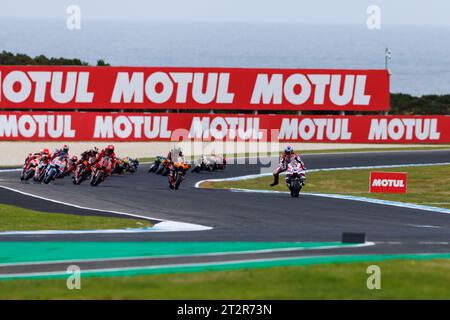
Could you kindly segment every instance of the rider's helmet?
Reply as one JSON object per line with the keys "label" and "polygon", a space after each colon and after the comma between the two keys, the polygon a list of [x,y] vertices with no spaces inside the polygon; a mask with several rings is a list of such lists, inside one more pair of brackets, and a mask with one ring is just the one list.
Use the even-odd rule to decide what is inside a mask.
{"label": "rider's helmet", "polygon": [[98,149],[95,145],[92,150],[92,151],[95,155],[98,154]]}
{"label": "rider's helmet", "polygon": [[41,153],[44,155],[48,155],[46,156],[50,155],[50,152],[48,148],[44,148]]}
{"label": "rider's helmet", "polygon": [[68,145],[64,144],[62,148],[62,152],[67,153],[69,152],[69,148]]}
{"label": "rider's helmet", "polygon": [[78,162],[78,157],[76,156],[72,156],[71,161],[74,163]]}
{"label": "rider's helmet", "polygon": [[114,146],[112,145],[108,145],[105,151],[105,152],[107,155],[111,155],[114,151]]}
{"label": "rider's helmet", "polygon": [[294,150],[293,150],[292,146],[287,146],[284,151],[285,153],[290,155],[291,154],[292,154]]}

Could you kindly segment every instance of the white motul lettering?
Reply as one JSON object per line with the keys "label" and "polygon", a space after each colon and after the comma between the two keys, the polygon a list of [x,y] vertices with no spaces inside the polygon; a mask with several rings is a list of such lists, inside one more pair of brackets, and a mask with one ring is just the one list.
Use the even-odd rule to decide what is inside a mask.
{"label": "white motul lettering", "polygon": [[160,130],[160,116],[154,116],[153,118],[149,117],[145,117],[144,122],[144,134],[146,138],[151,139],[157,138]]}
{"label": "white motul lettering", "polygon": [[[152,102],[159,104],[167,102],[170,98],[173,92],[173,84],[169,77],[166,73],[162,72],[155,72],[148,77],[145,84],[145,92],[148,99]],[[158,92],[156,89],[157,84],[162,86],[162,90]]]}
{"label": "white motul lettering", "polygon": [[172,133],[172,131],[168,129],[168,117],[166,116],[162,117],[161,116],[160,134],[160,138],[166,139],[164,138],[170,138]]}
{"label": "white motul lettering", "polygon": [[[305,75],[299,74],[292,74],[286,81],[284,87],[284,93],[286,100],[295,105],[300,105],[306,102],[309,98],[311,94],[311,85]],[[301,89],[297,95],[295,92],[295,88],[300,85]]]}
{"label": "white motul lettering", "polygon": [[323,140],[324,136],[324,130],[327,125],[327,119],[315,119],[313,120],[316,126],[317,132],[316,139],[319,140]]}
{"label": "white motul lettering", "polygon": [[330,84],[331,75],[321,74],[312,74],[314,75],[309,75],[309,79],[311,82],[315,87],[314,100],[314,104],[319,105],[323,105],[324,103],[326,87]]}
{"label": "white motul lettering", "polygon": [[313,138],[315,134],[316,130],[315,124],[314,123],[312,119],[307,118],[300,121],[300,122],[298,130],[299,130],[299,135],[300,139],[305,140],[309,140]]}
{"label": "white motul lettering", "polygon": [[63,135],[64,127],[64,116],[60,115],[56,116],[56,120],[54,115],[50,115],[47,122],[48,124],[48,133],[49,137],[54,138],[58,138],[62,136]]}
{"label": "white motul lettering", "polygon": [[111,99],[111,103],[121,103],[122,101],[125,103],[143,103],[143,89],[144,77],[142,72],[133,72],[130,80],[128,72],[118,72]]}
{"label": "white motul lettering", "polygon": [[18,137],[18,134],[17,119],[16,115],[0,115],[0,137]]}
{"label": "white motul lettering", "polygon": [[193,80],[193,74],[191,73],[180,73],[172,72],[174,73],[170,73],[170,75],[175,83],[177,83],[176,102],[177,103],[186,103],[187,100],[188,86]]}
{"label": "white motul lettering", "polygon": [[228,135],[229,138],[231,139],[235,139],[237,134],[238,127],[238,123],[239,125],[241,119],[239,119],[235,117],[227,117],[226,120],[229,126]]}
{"label": "white motul lettering", "polygon": [[45,137],[46,135],[46,127],[45,129],[48,120],[46,115],[36,115],[32,117],[34,118],[34,119],[37,123],[38,133],[38,137]]}
{"label": "white motul lettering", "polygon": [[93,92],[88,92],[89,76],[89,72],[80,72],[78,76],[78,84],[76,94],[76,102],[79,103],[92,103],[94,94]]}
{"label": "white motul lettering", "polygon": [[51,92],[51,96],[54,101],[62,104],[70,102],[74,98],[76,89],[77,73],[75,72],[67,72],[65,84],[65,88],[63,91],[63,72],[54,72],[52,77]]}
{"label": "white motul lettering", "polygon": [[399,140],[403,137],[405,129],[403,123],[400,119],[395,118],[390,121],[388,127],[388,134],[391,139],[395,140]]}
{"label": "white motul lettering", "polygon": [[[30,94],[32,88],[30,80],[24,72],[20,71],[13,71],[8,74],[5,77],[2,84],[3,88],[3,93],[6,98],[10,101],[16,103],[20,103],[26,100]],[[14,85],[16,82],[20,84],[20,87],[18,91],[14,91]]]}
{"label": "white motul lettering", "polygon": [[95,122],[94,134],[94,138],[112,138],[114,137],[113,126],[112,116],[97,116]]}
{"label": "white motul lettering", "polygon": [[209,104],[214,100],[217,89],[218,73],[208,73],[208,78],[205,91],[203,91],[204,73],[194,73],[193,87],[192,92],[193,98],[197,103],[204,104]]}
{"label": "white motul lettering", "polygon": [[341,75],[332,75],[331,77],[330,94],[330,98],[331,102],[338,106],[342,106],[346,105],[350,103],[353,95],[353,91],[355,79],[355,75],[346,75],[344,82],[344,88],[342,91],[341,82]]}
{"label": "white motul lettering", "polygon": [[437,119],[425,119],[428,120],[430,123],[430,136],[429,134],[430,140],[439,140],[440,138],[440,134],[437,130]]}
{"label": "white motul lettering", "polygon": [[439,140],[440,134],[437,129],[438,119],[406,119],[395,118],[391,119],[372,119],[368,139],[371,140],[386,140],[390,139],[395,140],[400,140],[402,139],[410,141],[416,139],[423,141],[424,140]]}
{"label": "white motul lettering", "polygon": [[226,121],[221,117],[215,117],[211,122],[210,129],[210,133],[213,138],[221,140],[226,136],[228,127]]}
{"label": "white motul lettering", "polygon": [[233,103],[233,102],[235,94],[228,91],[230,74],[228,73],[221,73],[219,76],[219,82],[217,96],[217,103],[228,103],[226,104]]}
{"label": "white motul lettering", "polygon": [[372,119],[371,122],[369,133],[368,140],[386,140],[387,138],[387,119]]}
{"label": "white motul lettering", "polygon": [[269,103],[278,104],[282,104],[282,93],[283,79],[281,74],[273,74],[269,80],[269,74],[258,74],[253,91],[251,99],[251,104],[271,104]]}
{"label": "white motul lettering", "polygon": [[34,98],[34,102],[44,102],[45,100],[46,91],[47,85],[51,80],[51,72],[29,72],[29,75],[32,80],[36,83],[35,90]]}
{"label": "white motul lettering", "polygon": [[192,121],[189,133],[189,138],[194,138],[199,139],[203,137],[204,138],[208,138],[209,136],[209,129],[208,131],[210,119],[207,117],[199,118],[201,117],[194,117]]}
{"label": "white motul lettering", "polygon": [[133,125],[134,131],[134,138],[141,138],[142,134],[142,126],[144,122],[144,118],[140,116],[130,116],[129,119]]}
{"label": "white motul lettering", "polygon": [[403,119],[403,124],[404,124],[406,128],[405,129],[405,139],[408,140],[412,140],[413,138],[413,131],[415,123],[415,120],[413,119]]}
{"label": "white motul lettering", "polygon": [[113,126],[115,135],[120,138],[124,139],[129,137],[131,134],[133,129],[131,123],[128,118],[129,117],[123,116],[119,116],[114,120],[114,124]]}
{"label": "white motul lettering", "polygon": [[289,119],[290,118],[286,118],[282,119],[279,135],[279,139],[282,140],[296,140],[298,136],[298,129],[299,127],[297,118]]}
{"label": "white motul lettering", "polygon": [[404,180],[392,179],[374,179],[372,182],[372,187],[388,187],[399,188],[403,188],[405,187],[404,182]]}
{"label": "white motul lettering", "polygon": [[19,118],[18,125],[18,129],[22,136],[26,138],[29,138],[34,136],[36,132],[37,126],[36,128],[36,123],[30,115],[24,115]]}
{"label": "white motul lettering", "polygon": [[74,138],[76,133],[76,132],[71,126],[71,115],[65,115],[64,118],[64,137],[67,138]]}
{"label": "white motul lettering", "polygon": [[354,105],[368,105],[370,104],[371,96],[366,94],[365,92],[366,76],[364,75],[360,75],[356,76],[356,81],[353,101]]}

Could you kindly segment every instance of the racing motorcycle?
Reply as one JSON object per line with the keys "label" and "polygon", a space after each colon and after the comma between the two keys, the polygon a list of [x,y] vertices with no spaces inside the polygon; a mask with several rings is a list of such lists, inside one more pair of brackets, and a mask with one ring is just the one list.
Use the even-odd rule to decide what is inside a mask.
{"label": "racing motorcycle", "polygon": [[43,156],[40,161],[37,167],[36,168],[35,174],[33,178],[35,182],[43,182],[44,176],[45,178],[46,169],[48,165],[48,159],[45,157],[47,156]]}
{"label": "racing motorcycle", "polygon": [[192,171],[190,172],[194,172],[198,173],[201,171],[208,171],[210,172],[214,170],[214,166],[215,166],[214,162],[209,158],[203,155],[194,163]]}
{"label": "racing motorcycle", "polygon": [[300,163],[296,161],[294,161],[288,164],[285,178],[286,184],[288,187],[290,191],[291,196],[294,197],[298,197],[301,190],[304,185],[305,179],[306,181],[305,171]]}
{"label": "racing motorcycle", "polygon": [[78,164],[76,168],[74,176],[72,178],[73,183],[78,185],[82,183],[83,181],[88,179],[92,172],[92,166],[95,160],[95,157],[91,157],[89,160],[85,160]]}
{"label": "racing motorcycle", "polygon": [[171,161],[170,160],[165,158],[166,159],[163,159],[157,170],[154,172],[157,174],[161,174],[162,176],[166,176],[169,174],[170,170]]}
{"label": "racing motorcycle", "polygon": [[39,164],[39,160],[38,159],[34,159],[30,161],[25,165],[24,166],[21,172],[20,179],[23,181],[27,181],[33,177]]}
{"label": "racing motorcycle", "polygon": [[213,155],[209,157],[202,155],[195,163],[192,172],[208,171],[210,172],[216,170],[224,170],[226,165],[226,159],[220,156],[217,156]]}
{"label": "racing motorcycle", "polygon": [[139,163],[138,159],[134,158],[126,157],[123,160],[123,168],[125,172],[128,172],[133,173],[137,171],[139,164]]}
{"label": "racing motorcycle", "polygon": [[147,173],[156,172],[164,159],[164,157],[162,156],[157,156],[154,161],[151,165]]}
{"label": "racing motorcycle", "polygon": [[64,176],[64,171],[66,167],[67,163],[66,160],[61,158],[62,157],[58,157],[54,159],[48,164],[48,165],[45,170],[43,181],[46,184],[50,183],[51,181]]}
{"label": "racing motorcycle", "polygon": [[104,156],[97,164],[93,166],[90,182],[91,186],[97,186],[106,179],[108,173],[111,169],[112,164],[112,160],[109,156]]}
{"label": "racing motorcycle", "polygon": [[119,175],[124,173],[125,172],[124,161],[123,159],[117,158],[116,159],[116,164],[113,170],[112,169],[112,174],[119,174]]}
{"label": "racing motorcycle", "polygon": [[169,175],[169,188],[172,189],[178,190],[181,183],[184,179],[184,177],[187,171],[190,167],[189,164],[187,164],[183,162],[175,162],[173,165],[173,171],[171,175]]}
{"label": "racing motorcycle", "polygon": [[134,173],[136,172],[138,167],[139,163],[138,159],[127,157],[121,159],[117,158],[115,167],[112,173],[122,174],[127,172]]}

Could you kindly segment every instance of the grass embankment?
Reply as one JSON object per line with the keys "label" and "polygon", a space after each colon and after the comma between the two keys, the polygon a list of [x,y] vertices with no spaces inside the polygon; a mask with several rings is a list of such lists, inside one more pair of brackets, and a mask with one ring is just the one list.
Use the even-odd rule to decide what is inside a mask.
{"label": "grass embankment", "polygon": [[[312,172],[307,175],[307,182],[305,187],[302,191],[307,192],[352,195],[387,200],[397,201],[439,207],[450,208],[450,165],[444,165],[440,166],[408,167],[400,167],[386,169],[356,170],[345,170]],[[371,171],[398,172],[407,172],[407,194],[387,194],[369,193],[369,176]],[[202,187],[211,188],[233,188],[254,189],[287,191],[286,186],[282,183],[274,187],[269,186],[273,179],[272,176],[240,181],[210,182],[201,185]],[[282,176],[279,181],[283,182]]]}
{"label": "grass embankment", "polygon": [[126,218],[105,217],[97,216],[85,216],[68,214],[54,213],[48,213],[20,208],[15,206],[0,204],[0,231],[42,230],[77,230],[100,229],[112,229],[131,228],[150,227],[151,223],[146,220]]}
{"label": "grass embankment", "polygon": [[[425,261],[405,260],[384,261],[386,262],[340,264],[288,267],[279,267],[267,269],[249,269],[245,270],[145,276],[110,278],[81,278],[81,290],[67,290],[66,279],[40,280],[24,280],[2,281],[0,285],[0,299],[199,299],[450,299],[450,287],[446,284],[450,283],[450,260],[429,260]],[[365,269],[373,263],[381,267],[381,290],[369,290],[366,285],[368,276]]]}

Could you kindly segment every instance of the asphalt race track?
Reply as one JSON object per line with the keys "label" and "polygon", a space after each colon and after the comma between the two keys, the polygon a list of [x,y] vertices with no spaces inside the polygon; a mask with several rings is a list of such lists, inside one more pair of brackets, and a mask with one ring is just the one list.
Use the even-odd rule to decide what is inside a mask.
{"label": "asphalt race track", "polygon": [[[178,191],[169,190],[166,177],[146,173],[149,165],[141,165],[137,173],[110,177],[96,189],[85,183],[80,186],[73,185],[70,179],[59,180],[49,185],[19,182],[18,172],[0,172],[0,185],[32,194],[82,206],[104,210],[105,212],[83,210],[36,198],[0,188],[0,202],[43,211],[81,214],[114,215],[106,211],[113,210],[146,216],[151,220],[168,220],[198,224],[214,228],[206,231],[152,233],[43,235],[0,235],[0,241],[159,241],[340,241],[343,232],[366,232],[367,240],[376,243],[372,246],[352,248],[313,250],[315,252],[295,251],[252,254],[245,257],[250,258],[310,255],[343,254],[416,253],[431,253],[450,252],[450,216],[444,213],[430,212],[414,209],[305,195],[295,199],[286,194],[271,194],[232,192],[224,190],[197,189],[193,187],[198,180],[239,176],[260,173],[261,164],[232,164],[223,172],[189,174]],[[362,166],[439,163],[450,162],[450,150],[429,151],[375,152],[304,155],[304,160],[309,169]],[[157,263],[169,263],[153,258],[136,261],[122,260],[121,265],[147,265]],[[196,257],[195,261],[213,261],[218,257]],[[112,264],[110,261],[97,264],[92,263],[86,267],[99,267]],[[192,258],[175,258],[173,263],[192,260]],[[234,260],[235,256],[220,256],[222,260]],[[43,270],[54,270],[57,266],[42,266]],[[2,268],[0,273],[9,271]]]}

